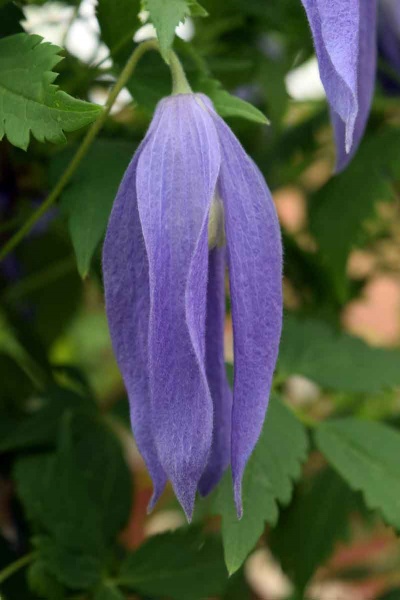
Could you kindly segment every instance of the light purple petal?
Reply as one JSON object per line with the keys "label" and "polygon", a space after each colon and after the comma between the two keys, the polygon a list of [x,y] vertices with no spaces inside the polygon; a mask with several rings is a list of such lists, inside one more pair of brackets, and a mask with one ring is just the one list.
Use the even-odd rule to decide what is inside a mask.
{"label": "light purple petal", "polygon": [[154,439],[161,462],[188,517],[192,514],[197,485],[207,463],[212,439],[213,406],[205,370],[205,332],[208,255],[207,231],[208,215],[220,166],[220,156],[217,136],[212,120],[195,95],[178,95],[162,101],[163,115],[151,141],[144,149],[139,159],[137,174],[138,206],[149,263],[150,283],[150,310],[149,339],[151,402]]}
{"label": "light purple petal", "polygon": [[212,448],[208,463],[199,484],[199,492],[203,495],[207,495],[219,481],[224,471],[230,462],[232,395],[227,379],[224,357],[225,290],[225,248],[216,248],[210,251],[207,298],[206,335],[206,367],[208,380],[214,407],[214,418]]}
{"label": "light purple petal", "polygon": [[279,224],[271,195],[261,174],[226,124],[214,112],[213,117],[218,131],[221,148],[221,168],[219,180],[219,188],[225,211],[226,229],[234,340],[234,381],[232,423],[232,443],[231,456],[235,498],[238,515],[242,514],[241,485],[244,468],[261,432],[269,397],[273,373],[277,357],[281,331],[282,313],[282,248]]}
{"label": "light purple petal", "polygon": [[[144,143],[136,153],[125,174],[114,203],[108,227],[103,250],[103,270],[107,316],[114,350],[128,393],[132,427],[138,447],[146,463],[154,484],[154,491],[150,506],[152,507],[160,495],[166,483],[166,476],[159,460],[154,442],[151,425],[148,361],[149,286],[148,264],[138,212],[136,189],[136,174],[139,157],[149,138],[149,133]],[[160,114],[157,114],[153,123],[157,123]]]}
{"label": "light purple petal", "polygon": [[376,68],[376,0],[302,0],[311,26],[318,60],[321,79],[326,91],[332,114],[338,155],[337,162],[337,170],[343,169],[348,163],[356,150],[364,131],[372,99]]}
{"label": "light purple petal", "polygon": [[346,151],[345,145],[346,133],[346,129],[344,124],[337,114],[332,114],[332,119],[334,127],[337,152],[336,171],[339,172],[346,168],[356,152],[364,134],[369,115],[373,97],[376,74],[377,62],[377,0],[359,0],[360,6],[359,58],[358,73],[358,84],[357,91],[359,107],[356,119],[354,124],[353,141],[350,151]]}

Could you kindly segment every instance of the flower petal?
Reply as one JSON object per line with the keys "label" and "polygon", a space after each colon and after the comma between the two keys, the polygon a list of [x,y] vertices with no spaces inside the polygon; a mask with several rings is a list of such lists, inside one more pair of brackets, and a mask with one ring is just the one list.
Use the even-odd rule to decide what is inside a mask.
{"label": "flower petal", "polygon": [[150,309],[149,344],[152,417],[155,442],[161,462],[188,517],[192,514],[197,485],[206,465],[211,445],[213,410],[205,369],[205,325],[208,258],[207,229],[208,215],[218,175],[220,160],[218,141],[213,123],[206,110],[201,107],[195,95],[178,95],[162,101],[164,112],[151,143],[144,148],[139,160],[137,175],[138,206],[149,261],[150,283]]}
{"label": "flower petal", "polygon": [[166,482],[166,476],[158,458],[151,427],[150,402],[150,394],[148,378],[148,334],[149,312],[149,277],[147,257],[138,212],[136,192],[136,174],[138,161],[141,150],[139,149],[128,167],[115,200],[108,227],[103,250],[103,270],[107,315],[114,351],[127,389],[130,405],[132,427],[138,447],[145,461],[153,481],[154,491],[150,506],[152,507],[162,492]]}
{"label": "flower petal", "polygon": [[227,379],[224,357],[225,292],[225,248],[215,248],[210,252],[207,297],[206,336],[206,364],[207,376],[213,402],[214,412],[213,438],[211,451],[206,469],[199,483],[199,492],[204,496],[208,494],[218,482],[230,461],[231,433],[232,395]]}
{"label": "flower petal", "polygon": [[336,171],[340,172],[348,165],[356,152],[364,134],[373,98],[377,65],[377,0],[359,0],[360,11],[359,34],[359,53],[357,94],[358,100],[358,111],[354,124],[352,145],[350,150],[345,148],[346,132],[346,126],[336,113],[331,115],[334,128],[337,151]]}
{"label": "flower petal", "polygon": [[220,195],[224,204],[225,214],[234,340],[234,381],[232,423],[232,471],[236,504],[238,515],[242,515],[241,482],[245,466],[259,436],[265,416],[280,340],[282,316],[282,250],[279,224],[271,195],[261,174],[226,124],[214,113],[221,149],[221,168],[219,182]]}
{"label": "flower petal", "polygon": [[318,59],[321,79],[326,91],[331,108],[338,154],[337,163],[337,170],[343,169],[351,159],[361,139],[367,119],[372,98],[376,66],[376,0],[302,0],[310,23]]}

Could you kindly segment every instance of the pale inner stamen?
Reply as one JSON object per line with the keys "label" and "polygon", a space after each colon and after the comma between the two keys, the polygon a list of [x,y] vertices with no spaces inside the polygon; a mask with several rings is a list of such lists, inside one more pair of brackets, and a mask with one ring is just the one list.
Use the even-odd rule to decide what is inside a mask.
{"label": "pale inner stamen", "polygon": [[225,235],[224,212],[222,201],[217,192],[215,192],[212,202],[209,214],[208,229],[208,243],[209,249],[211,249],[224,246],[226,241]]}

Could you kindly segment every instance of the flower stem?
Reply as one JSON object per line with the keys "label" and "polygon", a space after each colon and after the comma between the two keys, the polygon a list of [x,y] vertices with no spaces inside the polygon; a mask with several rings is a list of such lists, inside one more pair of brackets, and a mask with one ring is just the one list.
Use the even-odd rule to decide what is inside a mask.
{"label": "flower stem", "polygon": [[193,92],[187,79],[181,63],[174,51],[171,50],[169,57],[169,65],[171,73],[173,85],[172,93],[173,95],[182,94],[189,94],[193,93]]}
{"label": "flower stem", "polygon": [[35,556],[34,551],[22,557],[10,564],[2,570],[0,572],[0,584],[6,580],[21,569],[29,564],[33,560]]}
{"label": "flower stem", "polygon": [[68,183],[88,151],[91,145],[106,121],[112,107],[120,92],[132,75],[139,61],[143,54],[150,50],[158,50],[158,44],[156,40],[149,40],[136,47],[117,80],[109,96],[104,110],[88,131],[77,151],[64,172],[52,190],[40,206],[21,227],[8,241],[0,251],[0,261],[4,259],[31,230],[44,213],[51,207],[58,198]]}

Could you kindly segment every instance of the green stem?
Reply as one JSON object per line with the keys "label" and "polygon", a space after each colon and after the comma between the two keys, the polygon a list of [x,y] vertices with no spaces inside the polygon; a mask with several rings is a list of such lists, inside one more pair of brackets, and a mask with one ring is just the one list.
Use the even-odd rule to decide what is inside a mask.
{"label": "green stem", "polygon": [[182,94],[189,94],[193,93],[189,83],[187,79],[181,63],[178,58],[176,54],[171,49],[169,56],[169,65],[171,73],[173,86],[172,93],[173,95]]}
{"label": "green stem", "polygon": [[111,48],[110,53],[90,67],[94,70],[98,70],[107,60],[112,60],[115,56],[128,42],[132,42],[133,37],[138,27],[134,27],[129,33],[122,37],[116,45]]}
{"label": "green stem", "polygon": [[149,40],[136,47],[117,80],[109,96],[104,110],[90,128],[73,158],[53,189],[40,206],[14,235],[9,240],[3,247],[0,252],[0,261],[4,259],[31,230],[44,213],[54,204],[68,183],[78,167],[80,163],[87,153],[94,140],[103,126],[118,95],[132,75],[139,61],[143,54],[150,50],[158,50],[158,44],[156,40]]}
{"label": "green stem", "polygon": [[31,553],[26,555],[20,558],[14,562],[10,564],[2,570],[0,572],[0,584],[6,580],[21,569],[29,564],[35,558],[35,553]]}

